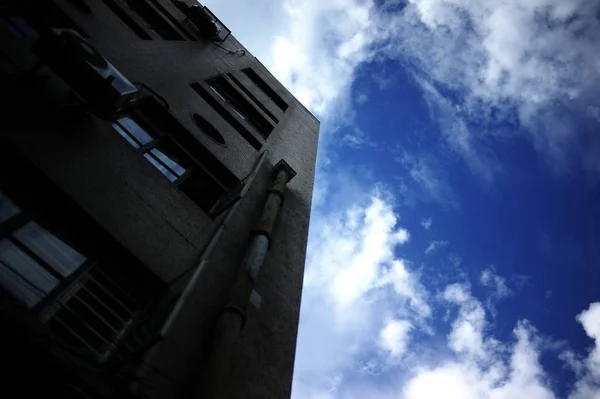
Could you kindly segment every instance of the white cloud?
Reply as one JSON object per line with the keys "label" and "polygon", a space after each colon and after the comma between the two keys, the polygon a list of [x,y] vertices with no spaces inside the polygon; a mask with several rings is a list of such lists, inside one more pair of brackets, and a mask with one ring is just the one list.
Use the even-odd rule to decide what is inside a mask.
{"label": "white cloud", "polygon": [[[512,348],[486,335],[487,324],[483,307],[472,295],[465,285],[454,284],[447,287],[442,295],[445,300],[459,307],[459,313],[452,325],[451,332],[448,338],[448,345],[456,356],[440,361],[436,365],[416,367],[411,378],[399,388],[403,399],[422,399],[440,397],[455,399],[485,398],[494,399],[510,399],[518,397],[524,397],[536,399],[549,399],[555,397],[549,388],[545,375],[539,363],[539,351],[535,342],[535,330],[526,322],[519,322],[513,331],[516,341]],[[510,358],[504,357],[509,348]]]}
{"label": "white cloud", "polygon": [[[319,263],[325,263],[332,273],[327,277],[332,299],[341,306],[348,306],[374,287],[376,281],[381,275],[381,267],[387,264],[391,265],[394,259],[393,250],[397,245],[403,244],[410,238],[407,230],[395,227],[398,219],[385,201],[377,197],[371,197],[370,203],[366,208],[354,207],[348,210],[341,224],[330,226],[324,232],[332,239],[313,249],[312,262],[317,258]],[[325,278],[324,269],[317,270],[321,278]],[[310,281],[312,274],[307,277]],[[327,248],[330,244],[333,248]]]}
{"label": "white cloud", "polygon": [[[578,125],[575,119],[595,117],[587,110],[599,104],[595,91],[600,78],[600,55],[594,50],[600,37],[599,22],[596,17],[597,2],[581,0],[540,0],[525,2],[514,0],[410,0],[411,5],[404,9],[403,19],[388,47],[389,54],[393,54],[412,70],[424,93],[436,120],[440,122],[450,147],[463,157],[472,170],[489,182],[502,170],[496,148],[515,134],[525,132],[539,152],[548,158],[552,167],[560,168],[566,164],[583,160],[586,167],[598,172],[600,163],[592,156],[598,148],[598,138]],[[586,148],[581,147],[580,141],[591,142]]]}
{"label": "white cloud", "polygon": [[448,245],[448,241],[442,240],[434,240],[436,241],[431,241],[425,250],[425,253],[428,254],[432,253],[438,250],[443,247],[447,246]]}
{"label": "white cloud", "polygon": [[443,293],[443,298],[449,302],[459,306],[459,314],[453,324],[448,340],[449,347],[454,351],[470,358],[476,358],[483,359],[486,352],[485,344],[483,339],[485,323],[485,311],[479,302],[472,297],[468,287],[458,284],[454,284],[447,287]]}
{"label": "white cloud", "polygon": [[413,326],[409,321],[392,319],[388,321],[380,332],[379,339],[379,346],[384,350],[388,352],[393,359],[400,357],[406,352],[408,346],[409,334]]}
{"label": "white cloud", "polygon": [[573,353],[568,352],[564,355],[568,364],[574,369],[579,378],[569,398],[572,399],[596,399],[600,398],[600,302],[590,304],[588,309],[579,314],[576,319],[583,327],[587,335],[594,340],[594,345],[587,358],[581,360],[577,359]]}
{"label": "white cloud", "polygon": [[392,357],[402,354],[401,348],[408,345],[410,334],[402,335],[402,324],[389,324],[389,320],[402,320],[415,325],[423,325],[431,312],[427,300],[427,294],[419,282],[418,276],[409,267],[408,263],[396,255],[396,251],[409,240],[409,232],[398,225],[398,217],[391,205],[393,198],[380,187],[369,194],[356,190],[352,199],[345,203],[341,202],[332,210],[319,207],[313,211],[304,285],[294,382],[294,398],[315,398],[324,393],[331,394],[331,380],[349,369],[359,369],[355,358],[366,349],[377,350],[386,349]]}
{"label": "white cloud", "polygon": [[492,290],[491,294],[493,298],[498,299],[507,297],[513,295],[513,293],[508,287],[505,279],[497,274],[494,265],[489,265],[488,267],[482,270],[480,277],[480,281],[482,285]]}
{"label": "white cloud", "polygon": [[429,217],[421,220],[421,225],[425,230],[429,230],[432,225],[433,221],[431,217]]}
{"label": "white cloud", "polygon": [[391,16],[379,11],[371,0],[340,0],[332,1],[310,0],[276,0],[242,1],[238,0],[220,1],[209,0],[204,2],[233,32],[301,102],[319,115],[325,115],[329,118],[339,109],[343,110],[350,97],[350,89],[358,66],[374,57],[377,44],[387,39],[392,32]]}

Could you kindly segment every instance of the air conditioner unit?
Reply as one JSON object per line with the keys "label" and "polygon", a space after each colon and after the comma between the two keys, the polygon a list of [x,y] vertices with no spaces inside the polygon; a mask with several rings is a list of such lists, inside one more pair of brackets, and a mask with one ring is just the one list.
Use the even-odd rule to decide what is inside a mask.
{"label": "air conditioner unit", "polygon": [[40,59],[44,63],[66,82],[99,116],[110,119],[126,104],[132,100],[138,89],[126,78],[76,31],[67,29],[51,29],[40,36],[34,45],[32,50]]}
{"label": "air conditioner unit", "polygon": [[188,18],[198,29],[200,34],[204,39],[213,41],[222,42],[229,36],[230,32],[208,9],[208,8],[197,5],[193,5],[187,9],[186,14]]}

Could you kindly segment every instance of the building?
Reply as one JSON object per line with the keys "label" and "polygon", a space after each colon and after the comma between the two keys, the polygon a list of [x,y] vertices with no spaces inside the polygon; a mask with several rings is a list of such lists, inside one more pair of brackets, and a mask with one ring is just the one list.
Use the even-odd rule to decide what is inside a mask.
{"label": "building", "polygon": [[294,98],[206,7],[177,0],[10,0],[0,7],[0,69],[2,106],[0,141],[0,303],[4,397],[42,395],[79,398],[126,397],[168,398],[286,398],[290,395],[319,127],[319,121]]}

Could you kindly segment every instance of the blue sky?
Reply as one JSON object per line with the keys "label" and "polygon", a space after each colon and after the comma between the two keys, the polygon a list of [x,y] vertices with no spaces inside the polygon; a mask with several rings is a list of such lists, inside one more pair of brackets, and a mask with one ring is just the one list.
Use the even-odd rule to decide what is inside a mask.
{"label": "blue sky", "polygon": [[600,181],[600,72],[598,2],[578,0],[379,0],[303,0],[213,0],[205,2],[231,30],[322,122],[293,389],[293,399],[362,398],[600,398]]}

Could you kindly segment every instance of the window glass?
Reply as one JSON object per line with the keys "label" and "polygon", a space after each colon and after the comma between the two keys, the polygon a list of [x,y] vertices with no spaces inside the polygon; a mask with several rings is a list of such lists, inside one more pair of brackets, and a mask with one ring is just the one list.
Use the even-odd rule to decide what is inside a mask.
{"label": "window glass", "polygon": [[172,158],[168,156],[163,152],[155,148],[149,151],[154,155],[172,171],[178,176],[185,174],[185,169],[180,165]]}
{"label": "window glass", "polygon": [[12,24],[9,19],[10,18],[4,17],[0,17],[0,28],[5,31],[9,33],[12,37],[23,37],[23,34],[14,26]]}
{"label": "window glass", "polygon": [[177,176],[170,170],[161,163],[152,153],[149,152],[144,154],[144,157],[155,167],[166,177],[170,180],[168,181],[174,182],[177,178]]}
{"label": "window glass", "polygon": [[36,37],[37,33],[23,18],[15,16],[2,16],[0,19],[0,31],[7,32],[10,36],[15,37]]}
{"label": "window glass", "polygon": [[0,283],[16,297],[29,307],[31,307],[38,303],[44,296],[52,291],[58,284],[58,280],[55,278],[34,260],[20,249],[13,243],[8,240],[2,240],[0,243],[0,272],[2,276]]}
{"label": "window glass", "polygon": [[112,125],[115,130],[125,139],[136,149],[140,147],[140,144],[119,125],[119,124],[116,123]]}
{"label": "window glass", "polygon": [[64,277],[66,277],[73,273],[86,259],[83,255],[79,253],[52,234],[34,222],[30,222],[14,232],[13,235],[33,252]]}
{"label": "window glass", "polygon": [[0,223],[20,213],[20,209],[9,199],[0,192]]}
{"label": "window glass", "polygon": [[15,26],[21,32],[24,37],[36,37],[37,33],[34,28],[31,27],[24,19],[19,17],[13,16],[14,17],[10,17],[10,21],[14,27]]}
{"label": "window glass", "polygon": [[133,120],[128,117],[122,118],[113,126],[117,132],[121,135],[133,146],[137,148],[150,142],[153,140],[153,137],[149,134]]}
{"label": "window glass", "polygon": [[210,85],[210,87],[221,99],[229,104],[234,112],[243,120],[247,120],[247,116],[235,105],[234,101],[229,98],[229,96],[227,96],[218,88],[212,85]]}
{"label": "window glass", "polygon": [[212,85],[208,86],[224,101],[227,102],[227,100],[223,94],[215,87]]}

